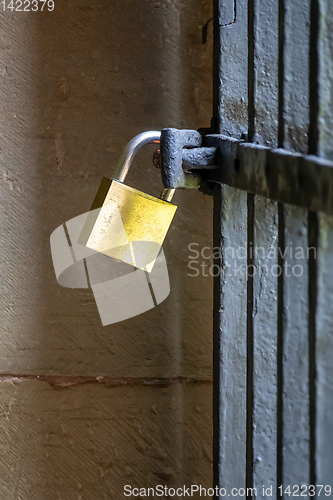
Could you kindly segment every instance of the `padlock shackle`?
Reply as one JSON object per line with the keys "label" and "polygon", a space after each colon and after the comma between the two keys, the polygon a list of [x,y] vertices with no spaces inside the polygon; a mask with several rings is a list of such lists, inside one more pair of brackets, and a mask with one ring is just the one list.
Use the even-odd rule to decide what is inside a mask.
{"label": "padlock shackle", "polygon": [[124,148],[116,166],[114,171],[113,178],[123,182],[125,179],[131,164],[135,156],[139,150],[142,146],[151,143],[160,143],[161,133],[160,131],[148,131],[139,134],[132,139]]}

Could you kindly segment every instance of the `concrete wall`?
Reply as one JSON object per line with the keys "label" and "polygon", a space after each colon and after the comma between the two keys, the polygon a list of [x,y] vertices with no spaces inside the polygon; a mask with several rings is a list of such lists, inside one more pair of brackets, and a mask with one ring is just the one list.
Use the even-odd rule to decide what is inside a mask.
{"label": "concrete wall", "polygon": [[[212,314],[211,279],[187,277],[188,244],[194,241],[203,246],[211,245],[211,198],[196,192],[177,192],[174,199],[179,208],[165,245],[171,283],[171,294],[165,302],[143,315],[118,324],[102,327],[91,291],[60,288],[54,276],[49,245],[50,233],[63,222],[87,211],[103,175],[110,175],[125,142],[141,131],[169,126],[195,128],[209,125],[211,114],[211,76],[212,42],[210,33],[206,45],[201,44],[201,27],[212,16],[210,1],[96,0],[57,0],[54,12],[27,13],[6,11],[0,14],[0,218],[1,238],[0,267],[0,430],[0,500],[54,500],[123,498],[123,484],[142,486],[163,483],[173,486],[194,482],[211,486],[212,464],[211,439],[211,320]],[[152,194],[159,194],[161,186],[160,176],[150,160],[154,148],[148,147],[140,153],[127,182]]]}

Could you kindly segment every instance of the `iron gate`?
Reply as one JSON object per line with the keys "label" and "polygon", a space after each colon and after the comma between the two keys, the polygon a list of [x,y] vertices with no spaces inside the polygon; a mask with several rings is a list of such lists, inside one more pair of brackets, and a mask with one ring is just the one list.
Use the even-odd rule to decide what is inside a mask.
{"label": "iron gate", "polygon": [[[219,146],[221,170],[220,184],[215,187],[214,248],[220,248],[215,260],[220,269],[214,287],[214,465],[215,485],[230,491],[234,488],[257,488],[257,498],[263,498],[263,486],[272,488],[273,496],[285,498],[297,494],[308,497],[314,492],[305,485],[333,485],[333,174],[333,62],[333,0],[214,0],[214,132],[221,135]],[[317,487],[315,497],[325,496]],[[240,272],[245,263],[248,273]]]}

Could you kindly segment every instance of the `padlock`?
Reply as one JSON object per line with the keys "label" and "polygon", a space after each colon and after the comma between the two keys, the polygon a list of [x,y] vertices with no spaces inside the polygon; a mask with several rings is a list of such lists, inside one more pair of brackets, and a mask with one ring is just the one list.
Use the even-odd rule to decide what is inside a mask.
{"label": "padlock", "polygon": [[99,188],[78,241],[81,244],[91,249],[134,266],[145,271],[151,272],[177,208],[176,206],[170,203],[175,189],[163,189],[160,199],[123,184],[136,152],[145,144],[160,142],[161,133],[156,131],[141,133],[130,141],[123,151],[117,165],[112,180],[104,177]]}

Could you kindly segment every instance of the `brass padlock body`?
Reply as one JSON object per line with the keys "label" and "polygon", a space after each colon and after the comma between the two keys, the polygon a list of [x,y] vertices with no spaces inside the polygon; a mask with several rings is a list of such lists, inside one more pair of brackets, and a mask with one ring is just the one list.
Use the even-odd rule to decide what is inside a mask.
{"label": "brass padlock body", "polygon": [[156,197],[147,194],[128,186],[117,180],[104,177],[98,191],[79,239],[80,243],[91,249],[127,263],[136,267],[151,272],[177,208],[175,205]]}

